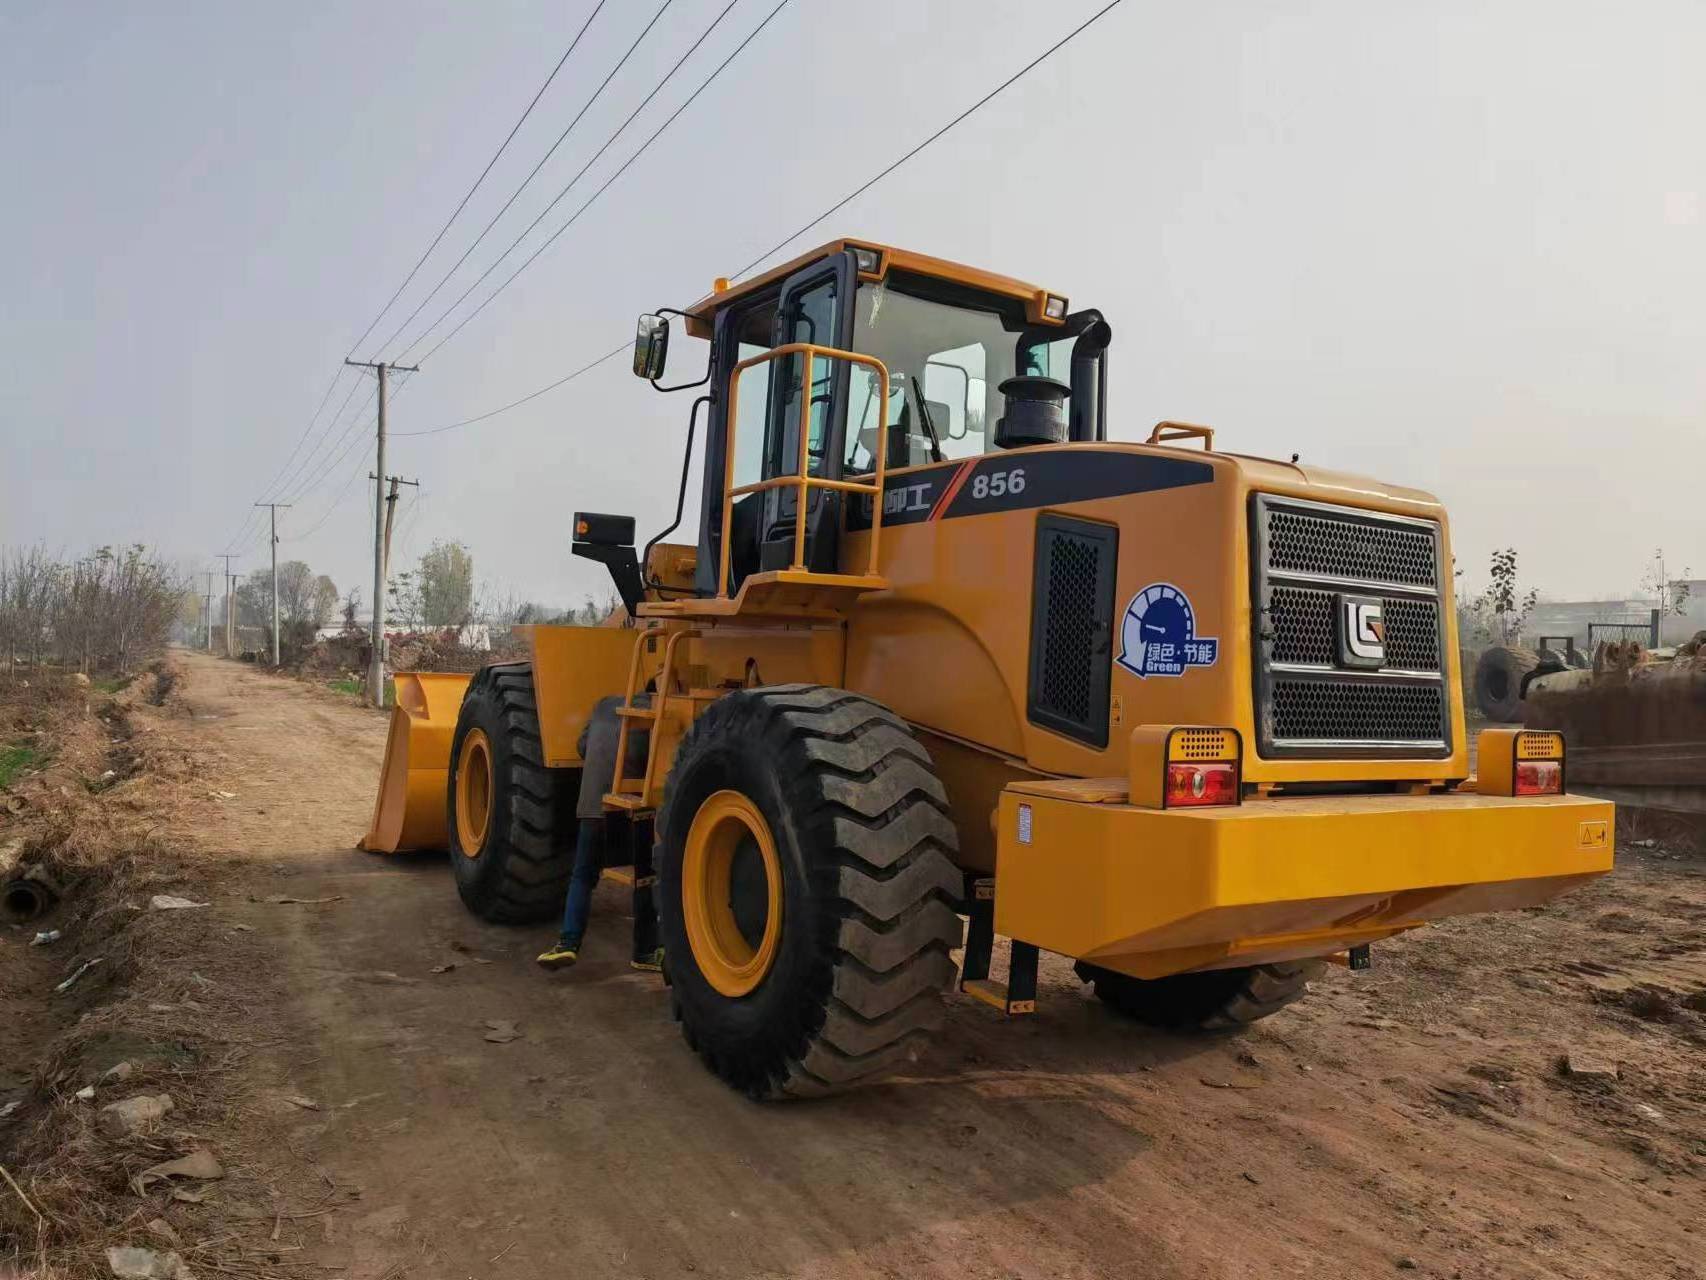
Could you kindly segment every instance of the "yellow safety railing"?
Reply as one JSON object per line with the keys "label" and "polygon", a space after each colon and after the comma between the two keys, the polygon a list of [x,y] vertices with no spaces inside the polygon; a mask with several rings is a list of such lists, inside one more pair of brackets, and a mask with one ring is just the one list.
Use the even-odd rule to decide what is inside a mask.
{"label": "yellow safety railing", "polygon": [[[806,343],[784,344],[737,364],[731,370],[725,446],[725,477],[718,595],[728,596],[733,502],[736,497],[772,489],[792,488],[797,491],[793,570],[805,571],[808,495],[813,488],[872,496],[872,514],[866,576],[874,576],[877,569],[887,451],[887,412],[890,378],[884,362],[873,356]],[[817,358],[846,361],[872,368],[879,378],[880,390],[875,473],[871,482],[828,479],[810,475],[810,424],[813,399],[810,393],[814,363]],[[741,374],[750,367],[796,353],[803,357],[798,472],[739,486],[734,486],[738,386]]]}

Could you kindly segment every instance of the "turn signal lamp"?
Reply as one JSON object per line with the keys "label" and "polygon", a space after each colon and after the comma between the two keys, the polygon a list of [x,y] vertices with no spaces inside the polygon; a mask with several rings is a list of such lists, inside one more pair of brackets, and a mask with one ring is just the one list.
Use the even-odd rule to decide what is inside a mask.
{"label": "turn signal lamp", "polygon": [[1518,761],[1516,768],[1514,793],[1519,796],[1562,794],[1562,761]]}
{"label": "turn signal lamp", "polygon": [[1239,777],[1237,764],[1232,762],[1201,764],[1170,762],[1167,767],[1164,807],[1212,806],[1238,803]]}
{"label": "turn signal lamp", "polygon": [[1476,786],[1480,794],[1512,796],[1560,795],[1564,790],[1564,740],[1561,734],[1549,731],[1502,729],[1486,729],[1478,737],[1478,774]]}
{"label": "turn signal lamp", "polygon": [[1148,808],[1180,808],[1236,805],[1241,803],[1241,737],[1235,729],[1206,726],[1142,726],[1135,729],[1131,738],[1129,803]]}

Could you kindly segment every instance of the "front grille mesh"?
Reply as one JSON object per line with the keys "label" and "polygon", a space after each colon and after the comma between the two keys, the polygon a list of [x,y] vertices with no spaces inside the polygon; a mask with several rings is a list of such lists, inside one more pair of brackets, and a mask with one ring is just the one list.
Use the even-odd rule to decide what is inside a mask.
{"label": "front grille mesh", "polygon": [[1277,738],[1337,742],[1396,742],[1437,740],[1442,733],[1442,686],[1359,683],[1277,677],[1273,682],[1273,731]]}
{"label": "front grille mesh", "polygon": [[1439,607],[1436,601],[1387,598],[1384,607],[1387,665],[1393,668],[1418,671],[1441,671],[1439,634],[1440,630]]}
{"label": "front grille mesh", "polygon": [[[1362,510],[1259,494],[1253,508],[1257,657],[1255,676],[1259,749],[1266,755],[1314,757],[1443,754],[1449,753],[1449,703],[1445,676],[1439,537],[1434,524]],[[1349,605],[1368,599],[1380,600],[1385,655],[1377,670],[1359,666],[1341,647],[1339,628],[1347,624]]]}
{"label": "front grille mesh", "polygon": [[[1334,592],[1296,587],[1274,587],[1269,597],[1268,624],[1271,639],[1270,660],[1279,663],[1333,666],[1336,654],[1333,613]],[[1439,671],[1439,613],[1436,601],[1384,597],[1387,667],[1413,671]]]}
{"label": "front grille mesh", "polygon": [[1274,662],[1331,664],[1334,660],[1335,646],[1332,611],[1334,598],[1330,592],[1277,586],[1271,593],[1268,614],[1272,638],[1271,657]]}
{"label": "front grille mesh", "polygon": [[1431,588],[1438,584],[1434,537],[1430,530],[1409,525],[1396,525],[1354,515],[1338,516],[1275,506],[1268,513],[1267,567],[1272,570],[1312,573],[1347,579],[1405,584]]}

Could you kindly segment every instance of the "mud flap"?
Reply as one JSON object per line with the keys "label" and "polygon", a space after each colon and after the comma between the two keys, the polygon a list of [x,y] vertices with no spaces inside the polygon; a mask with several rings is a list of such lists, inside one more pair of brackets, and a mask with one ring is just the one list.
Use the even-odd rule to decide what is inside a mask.
{"label": "mud flap", "polygon": [[395,675],[396,703],[392,710],[379,789],[370,828],[357,847],[371,853],[395,853],[420,850],[444,850],[448,848],[447,793],[450,751],[463,695],[473,677],[466,673],[399,673]]}

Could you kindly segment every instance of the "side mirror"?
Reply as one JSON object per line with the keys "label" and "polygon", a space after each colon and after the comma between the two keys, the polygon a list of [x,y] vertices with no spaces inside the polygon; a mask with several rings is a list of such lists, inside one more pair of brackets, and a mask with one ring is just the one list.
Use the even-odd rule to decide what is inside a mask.
{"label": "side mirror", "polygon": [[669,337],[669,322],[664,316],[648,313],[641,315],[638,319],[633,358],[633,372],[637,376],[654,381],[661,377],[665,371]]}

